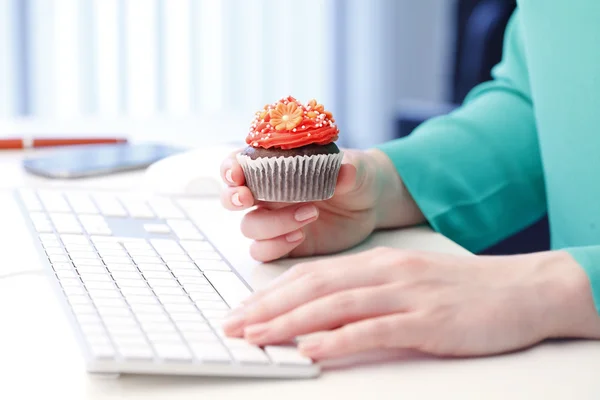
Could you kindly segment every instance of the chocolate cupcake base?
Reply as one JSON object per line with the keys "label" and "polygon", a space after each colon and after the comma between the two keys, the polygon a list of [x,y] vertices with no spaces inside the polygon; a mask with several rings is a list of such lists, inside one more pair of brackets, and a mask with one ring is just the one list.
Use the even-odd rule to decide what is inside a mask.
{"label": "chocolate cupcake base", "polygon": [[342,151],[336,153],[309,155],[281,156],[277,157],[261,157],[253,158],[249,155],[241,153],[237,155],[237,159],[243,169],[247,186],[251,191],[255,199],[262,201],[277,202],[303,202],[327,200],[333,196],[343,156]]}

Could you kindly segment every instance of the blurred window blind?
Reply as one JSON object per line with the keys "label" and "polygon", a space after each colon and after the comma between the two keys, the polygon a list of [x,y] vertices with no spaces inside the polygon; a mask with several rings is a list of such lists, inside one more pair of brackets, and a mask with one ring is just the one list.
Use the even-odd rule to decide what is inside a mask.
{"label": "blurred window blind", "polygon": [[290,94],[304,101],[314,97],[328,104],[333,103],[333,26],[335,22],[330,2],[317,0],[0,0],[0,116],[27,115],[50,117],[107,116],[143,117],[159,114],[180,115],[211,113],[252,113],[264,104]]}

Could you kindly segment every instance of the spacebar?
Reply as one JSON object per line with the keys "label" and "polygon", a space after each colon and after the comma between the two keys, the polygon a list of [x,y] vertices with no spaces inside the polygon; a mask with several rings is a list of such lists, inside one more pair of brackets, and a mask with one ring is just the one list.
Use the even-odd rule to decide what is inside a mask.
{"label": "spacebar", "polygon": [[235,308],[252,293],[245,285],[235,273],[222,271],[204,271],[205,276],[219,293],[222,297],[232,309]]}

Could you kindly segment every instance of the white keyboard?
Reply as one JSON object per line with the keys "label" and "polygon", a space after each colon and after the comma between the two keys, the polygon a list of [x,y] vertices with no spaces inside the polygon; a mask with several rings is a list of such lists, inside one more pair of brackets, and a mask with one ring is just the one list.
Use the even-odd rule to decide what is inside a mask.
{"label": "white keyboard", "polygon": [[251,293],[248,286],[190,218],[179,200],[165,197],[149,198],[104,192],[96,193],[78,191],[30,190],[19,190],[16,195],[31,223],[32,233],[39,238],[38,247],[43,260],[48,266],[81,344],[89,372],[271,377],[315,377],[320,371],[318,365],[298,353],[295,346],[276,346],[256,347],[243,340],[225,337],[221,329],[224,316]]}

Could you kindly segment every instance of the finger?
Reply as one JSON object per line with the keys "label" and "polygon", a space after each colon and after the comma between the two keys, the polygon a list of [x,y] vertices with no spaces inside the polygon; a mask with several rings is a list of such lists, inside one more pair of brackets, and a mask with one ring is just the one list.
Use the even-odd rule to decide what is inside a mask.
{"label": "finger", "polygon": [[340,168],[335,190],[335,195],[340,195],[345,194],[351,191],[354,187],[356,183],[357,177],[357,169],[354,165],[350,164],[343,164]]}
{"label": "finger", "polygon": [[267,262],[282,258],[303,242],[305,238],[305,236],[302,230],[297,230],[280,237],[262,241],[256,241],[251,244],[250,251],[251,256],[256,260],[262,262]]}
{"label": "finger", "polygon": [[[250,325],[264,322],[281,315],[303,304],[339,291],[357,288],[384,284],[387,280],[387,274],[364,268],[363,258],[370,256],[368,251],[361,255],[357,255],[337,258],[338,263],[332,263],[318,262],[299,265],[289,270],[282,281],[269,289],[268,288],[246,300],[241,307],[233,311],[228,317],[223,326],[225,333],[232,336],[240,336],[245,328]],[[348,265],[353,263],[360,268],[348,269]]]}
{"label": "finger", "polygon": [[245,179],[243,171],[236,159],[236,154],[240,152],[234,152],[227,158],[223,161],[220,168],[221,176],[225,183],[230,186],[240,186],[245,183]]}
{"label": "finger", "polygon": [[329,358],[345,356],[364,351],[385,348],[398,348],[415,349],[427,340],[428,330],[423,326],[421,318],[412,314],[394,314],[387,316],[379,317],[355,322],[338,329],[299,343],[299,351],[304,355],[315,360]]}
{"label": "finger", "polygon": [[357,264],[361,267],[369,260],[375,256],[380,249],[374,249],[360,253],[342,256],[311,262],[298,264],[287,270],[264,287],[256,291],[241,303],[244,307],[252,305],[255,302],[260,300],[265,296],[276,290],[277,290],[305,275],[315,272],[337,268],[348,270],[349,266]]}
{"label": "finger", "polygon": [[248,326],[244,329],[244,337],[251,343],[259,345],[288,341],[300,335],[332,329],[363,319],[404,311],[405,305],[402,304],[402,298],[399,294],[398,289],[395,285],[379,286],[346,290],[332,294],[304,304],[270,321]]}
{"label": "finger", "polygon": [[256,240],[265,240],[278,237],[299,229],[308,224],[315,221],[318,217],[318,209],[312,204],[292,206],[275,210],[272,210],[262,207],[252,211],[245,215],[241,224],[241,232],[248,238]]}
{"label": "finger", "polygon": [[229,210],[237,211],[246,209],[252,207],[255,203],[254,197],[249,189],[245,186],[238,187],[234,187],[226,188],[221,192],[221,202],[224,207]]}

